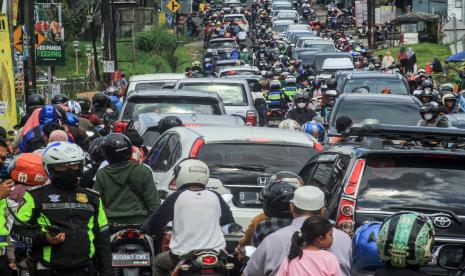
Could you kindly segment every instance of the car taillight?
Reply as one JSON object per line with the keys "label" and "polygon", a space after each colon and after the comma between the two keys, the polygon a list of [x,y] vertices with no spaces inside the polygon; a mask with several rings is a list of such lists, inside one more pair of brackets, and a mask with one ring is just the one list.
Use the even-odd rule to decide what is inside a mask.
{"label": "car taillight", "polygon": [[314,149],[319,152],[323,151],[324,149],[324,147],[319,143],[314,143]]}
{"label": "car taillight", "polygon": [[256,112],[252,110],[251,111],[247,111],[246,116],[246,124],[249,125],[253,126],[257,126],[258,122],[258,116]]}
{"label": "car taillight", "polygon": [[197,138],[193,144],[192,148],[191,149],[189,154],[189,158],[197,158],[199,153],[200,149],[205,143],[204,139],[200,138]]}
{"label": "car taillight", "polygon": [[143,238],[143,234],[136,230],[126,230],[118,233],[120,234],[116,236],[118,237],[116,238],[121,239],[139,239]]}
{"label": "car taillight", "polygon": [[116,132],[120,133],[124,132],[127,128],[129,124],[129,122],[122,121],[118,121],[114,123],[113,131]]}
{"label": "car taillight", "polygon": [[337,222],[336,224],[337,228],[351,236],[353,235],[354,229],[354,219],[355,201],[354,199],[346,198],[342,198],[340,202],[338,211]]}
{"label": "car taillight", "polygon": [[207,256],[203,256],[201,260],[202,264],[210,266],[216,264],[218,261],[217,257],[213,255],[205,255]]}
{"label": "car taillight", "polygon": [[364,159],[360,159],[358,160],[357,160],[355,165],[352,171],[348,182],[344,190],[344,191],[346,195],[355,196],[363,171],[365,166],[365,161]]}

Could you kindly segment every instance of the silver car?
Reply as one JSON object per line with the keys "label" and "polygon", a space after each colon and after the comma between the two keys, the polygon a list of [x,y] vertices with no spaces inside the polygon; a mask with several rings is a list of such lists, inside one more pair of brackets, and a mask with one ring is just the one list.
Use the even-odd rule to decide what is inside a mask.
{"label": "silver car", "polygon": [[234,115],[243,117],[248,125],[256,126],[258,123],[258,114],[254,104],[252,93],[246,80],[234,79],[228,79],[196,78],[191,79],[179,80],[175,85],[175,89],[182,90],[190,90],[210,92],[217,92],[222,99],[228,115]]}
{"label": "silver car", "polygon": [[319,145],[314,138],[303,132],[272,128],[252,127],[217,126],[202,126],[200,127],[178,127],[169,130],[161,136],[153,146],[147,157],[145,162],[153,171],[154,180],[159,191],[165,195],[176,189],[176,185],[173,171],[175,166],[182,160],[189,158],[197,158],[203,161],[209,166],[211,177],[217,181],[210,181],[209,187],[221,193],[228,203],[235,218],[236,222],[246,227],[254,216],[262,212],[262,206],[259,200],[259,194],[270,176],[283,170],[299,172],[309,159],[317,153]]}

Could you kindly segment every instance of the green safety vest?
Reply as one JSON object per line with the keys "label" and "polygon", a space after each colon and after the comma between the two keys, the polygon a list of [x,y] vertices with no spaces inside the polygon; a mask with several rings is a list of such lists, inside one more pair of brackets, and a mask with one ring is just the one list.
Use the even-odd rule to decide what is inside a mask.
{"label": "green safety vest", "polygon": [[3,199],[1,200],[0,201],[0,249],[1,247],[5,247],[8,245],[7,240],[9,233],[7,225],[7,221],[6,217],[7,213],[7,199]]}
{"label": "green safety vest", "polygon": [[284,93],[290,98],[292,99],[297,92],[297,88],[295,87],[285,87],[284,89]]}

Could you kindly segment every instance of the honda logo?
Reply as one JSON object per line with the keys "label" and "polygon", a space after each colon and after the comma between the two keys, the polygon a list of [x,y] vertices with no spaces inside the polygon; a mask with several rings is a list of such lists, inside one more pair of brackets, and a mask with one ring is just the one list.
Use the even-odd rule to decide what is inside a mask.
{"label": "honda logo", "polygon": [[433,223],[436,227],[441,228],[446,228],[450,227],[452,223],[451,219],[445,216],[438,216],[433,219]]}
{"label": "honda logo", "polygon": [[258,185],[263,186],[267,184],[267,182],[268,178],[266,177],[258,177],[257,180]]}

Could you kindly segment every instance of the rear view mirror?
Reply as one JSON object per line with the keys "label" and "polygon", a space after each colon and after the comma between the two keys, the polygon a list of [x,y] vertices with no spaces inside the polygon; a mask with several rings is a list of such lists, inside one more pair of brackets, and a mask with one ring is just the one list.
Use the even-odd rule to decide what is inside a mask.
{"label": "rear view mirror", "polygon": [[111,123],[116,122],[118,118],[118,113],[116,112],[110,112],[112,113],[107,113],[103,115],[103,118],[104,122]]}
{"label": "rear view mirror", "polygon": [[438,255],[438,266],[445,269],[454,270],[463,270],[465,267],[465,245],[445,245],[440,248]]}

